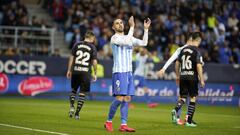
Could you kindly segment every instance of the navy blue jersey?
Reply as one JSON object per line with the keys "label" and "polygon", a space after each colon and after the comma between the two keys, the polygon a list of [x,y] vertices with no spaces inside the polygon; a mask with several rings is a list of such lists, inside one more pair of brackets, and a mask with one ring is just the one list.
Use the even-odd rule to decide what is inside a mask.
{"label": "navy blue jersey", "polygon": [[202,57],[199,50],[196,46],[192,46],[190,45],[182,49],[178,58],[178,60],[180,63],[180,79],[187,80],[198,80],[197,65],[198,63],[203,64]]}
{"label": "navy blue jersey", "polygon": [[91,73],[92,60],[97,59],[97,54],[96,47],[91,43],[82,41],[77,43],[76,43],[72,49],[72,54],[74,57],[72,67],[72,72],[75,73],[80,73],[84,72]]}

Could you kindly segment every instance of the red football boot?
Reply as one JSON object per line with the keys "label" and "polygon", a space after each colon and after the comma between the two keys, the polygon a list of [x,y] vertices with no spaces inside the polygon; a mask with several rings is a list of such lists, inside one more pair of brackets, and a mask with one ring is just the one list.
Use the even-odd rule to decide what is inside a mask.
{"label": "red football boot", "polygon": [[150,108],[154,108],[158,106],[158,103],[149,103],[148,106]]}
{"label": "red football boot", "polygon": [[178,118],[177,120],[177,124],[180,125],[184,125],[186,123],[184,121]]}
{"label": "red football boot", "polygon": [[120,132],[135,132],[135,129],[131,128],[126,125],[121,125],[119,129]]}
{"label": "red football boot", "polygon": [[136,107],[132,104],[130,103],[129,102],[128,106],[131,110],[132,109]]}
{"label": "red football boot", "polygon": [[104,126],[105,128],[108,132],[112,132],[113,131],[112,122],[107,122],[109,121],[105,122]]}

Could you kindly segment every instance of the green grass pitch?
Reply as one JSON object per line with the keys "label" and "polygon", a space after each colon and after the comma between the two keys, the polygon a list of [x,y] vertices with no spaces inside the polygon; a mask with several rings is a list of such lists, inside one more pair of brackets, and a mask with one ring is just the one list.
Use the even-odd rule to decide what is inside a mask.
{"label": "green grass pitch", "polygon": [[[125,134],[118,131],[120,120],[120,116],[119,109],[113,121],[114,129],[113,133],[106,132],[103,125],[107,117],[110,102],[88,101],[85,103],[81,113],[81,118],[78,120],[68,118],[68,113],[69,105],[67,100],[52,100],[46,99],[24,98],[10,98],[0,97],[0,124],[7,124],[11,125],[44,130],[63,133],[71,135],[86,135]],[[170,117],[170,112],[174,105],[172,104],[161,104],[156,108],[147,108],[146,104],[134,103],[135,108],[129,110],[129,120],[128,125],[132,127],[136,128],[136,132],[130,134],[143,135],[240,135],[240,109],[236,107],[208,106],[198,105],[195,115],[194,120],[198,123],[198,127],[194,128],[172,125]],[[0,135],[38,135],[49,134],[36,131],[32,131],[28,130],[2,126],[0,125]],[[184,115],[185,111],[183,111]]]}

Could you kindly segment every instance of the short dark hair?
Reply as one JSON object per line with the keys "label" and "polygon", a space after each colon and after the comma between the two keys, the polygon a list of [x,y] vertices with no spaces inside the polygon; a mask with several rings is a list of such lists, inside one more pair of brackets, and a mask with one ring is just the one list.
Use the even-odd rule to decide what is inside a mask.
{"label": "short dark hair", "polygon": [[187,39],[188,41],[191,37],[192,39],[192,34],[194,33],[190,32],[187,34]]}
{"label": "short dark hair", "polygon": [[93,31],[90,31],[90,30],[86,32],[84,38],[88,38],[95,37],[95,33],[94,35]]}
{"label": "short dark hair", "polygon": [[201,32],[194,32],[192,35],[192,40],[195,40],[199,38],[202,39]]}
{"label": "short dark hair", "polygon": [[123,21],[124,20],[118,17],[117,17],[113,20],[112,25],[113,26],[115,22],[115,21],[119,19]]}

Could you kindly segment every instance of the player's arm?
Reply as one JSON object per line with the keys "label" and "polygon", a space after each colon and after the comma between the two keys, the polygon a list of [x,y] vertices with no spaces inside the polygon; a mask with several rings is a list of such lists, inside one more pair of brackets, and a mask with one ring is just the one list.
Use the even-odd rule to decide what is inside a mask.
{"label": "player's arm", "polygon": [[97,63],[98,65],[97,59],[94,59],[92,62],[94,72],[93,81],[96,81],[97,79]]}
{"label": "player's arm", "polygon": [[97,64],[98,66],[97,57],[97,52],[96,47],[93,47],[92,57],[93,55],[92,64],[94,72],[94,74],[92,80],[95,81],[97,80]]}
{"label": "player's arm", "polygon": [[166,70],[171,64],[173,62],[177,59],[182,49],[186,47],[188,45],[185,45],[177,49],[174,53],[167,61],[164,65],[163,68],[158,71],[158,74],[161,78],[163,76]]}
{"label": "player's arm", "polygon": [[134,17],[132,16],[130,17],[128,23],[129,21],[129,26],[130,28],[129,29],[128,36],[131,36],[132,37],[134,33],[134,28],[135,26]]}
{"label": "player's arm", "polygon": [[203,62],[202,57],[200,53],[201,52],[197,52],[197,60],[196,58],[197,64],[197,72],[199,76],[200,84],[202,88],[203,86],[204,88],[205,84],[203,76]]}
{"label": "player's arm", "polygon": [[148,42],[148,32],[151,22],[152,21],[148,18],[147,20],[144,20],[144,32],[143,39],[142,40],[132,37],[134,47],[135,46],[146,46]]}
{"label": "player's arm", "polygon": [[122,46],[132,46],[132,36],[128,35],[127,36],[121,35],[116,35],[112,36],[110,43],[115,45]]}
{"label": "player's arm", "polygon": [[180,73],[180,62],[177,60],[175,64],[175,68],[176,78],[176,84],[179,85]]}
{"label": "player's arm", "polygon": [[134,37],[132,37],[133,45],[136,46],[147,46],[148,40],[148,29],[144,29],[144,32],[143,39],[141,40]]}
{"label": "player's arm", "polygon": [[72,68],[72,65],[74,57],[72,54],[69,58],[68,66],[67,75],[66,75],[68,79],[70,79],[72,74],[72,70],[71,72]]}
{"label": "player's arm", "polygon": [[203,76],[203,70],[202,65],[203,64],[199,63],[197,65],[197,71],[199,76],[201,88],[202,87],[206,86],[205,85],[204,79]]}

